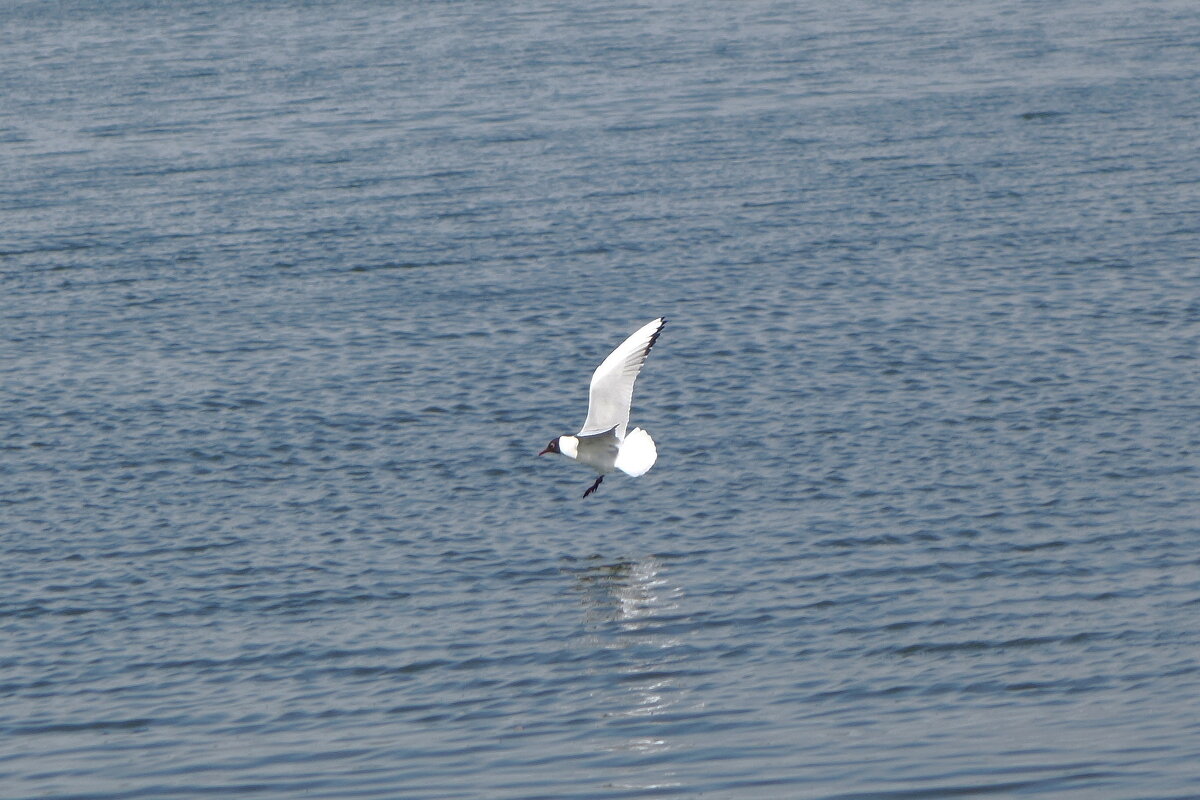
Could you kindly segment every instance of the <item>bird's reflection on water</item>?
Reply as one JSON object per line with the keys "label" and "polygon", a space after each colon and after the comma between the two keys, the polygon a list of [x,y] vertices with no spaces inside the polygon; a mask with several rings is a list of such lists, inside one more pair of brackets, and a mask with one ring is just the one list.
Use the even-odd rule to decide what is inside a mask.
{"label": "bird's reflection on water", "polygon": [[[567,569],[574,574],[584,610],[585,631],[582,644],[605,653],[606,657],[596,659],[595,673],[608,672],[622,691],[613,698],[612,707],[603,714],[616,740],[603,746],[605,750],[632,753],[652,763],[655,755],[675,749],[662,729],[670,724],[664,715],[680,702],[686,690],[678,684],[679,645],[683,643],[671,624],[677,618],[683,591],[667,579],[663,562],[652,555],[640,559],[603,563],[597,557],[593,563],[572,563]],[[672,772],[649,775],[629,774],[626,788],[649,789],[681,785]]]}
{"label": "bird's reflection on water", "polygon": [[623,631],[640,631],[660,613],[678,608],[679,588],[670,588],[663,572],[663,565],[655,556],[648,556],[637,561],[625,560],[607,564],[596,564],[573,570],[577,580],[577,588],[581,594],[589,627],[597,633],[605,633],[603,623],[617,622]]}

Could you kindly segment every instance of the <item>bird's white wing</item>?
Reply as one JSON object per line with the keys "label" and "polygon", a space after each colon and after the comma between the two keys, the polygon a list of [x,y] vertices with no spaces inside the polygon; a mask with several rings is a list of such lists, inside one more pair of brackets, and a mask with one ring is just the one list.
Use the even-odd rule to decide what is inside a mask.
{"label": "bird's white wing", "polygon": [[618,439],[623,439],[629,419],[634,383],[644,364],[665,323],[665,318],[658,318],[645,325],[630,336],[607,357],[595,371],[591,379],[588,416],[578,435],[585,436],[598,434],[615,428]]}

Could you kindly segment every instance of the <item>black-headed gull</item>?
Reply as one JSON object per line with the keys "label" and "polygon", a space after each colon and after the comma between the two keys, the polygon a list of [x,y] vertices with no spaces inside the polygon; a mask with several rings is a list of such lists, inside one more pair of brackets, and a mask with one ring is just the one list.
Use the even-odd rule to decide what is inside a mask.
{"label": "black-headed gull", "polygon": [[646,473],[656,461],[657,454],[654,442],[646,431],[636,428],[626,435],[634,384],[665,323],[661,317],[648,323],[632,334],[606,358],[593,374],[590,385],[588,414],[582,429],[576,435],[563,435],[554,439],[538,454],[559,453],[593,468],[600,475],[582,496],[586,497],[598,489],[605,475],[617,469],[635,477]]}

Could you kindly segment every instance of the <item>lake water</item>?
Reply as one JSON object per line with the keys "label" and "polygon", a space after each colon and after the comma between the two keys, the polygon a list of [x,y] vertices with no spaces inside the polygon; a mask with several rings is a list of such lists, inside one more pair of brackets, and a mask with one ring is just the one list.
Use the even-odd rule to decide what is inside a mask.
{"label": "lake water", "polygon": [[[6,798],[876,798],[1200,798],[1200,13],[1188,2],[625,2],[7,2],[0,9],[0,789]],[[639,382],[632,421],[655,435],[660,461],[643,479],[614,475],[586,502],[587,470],[537,450],[583,422],[589,373],[625,335],[660,313],[671,319]]]}

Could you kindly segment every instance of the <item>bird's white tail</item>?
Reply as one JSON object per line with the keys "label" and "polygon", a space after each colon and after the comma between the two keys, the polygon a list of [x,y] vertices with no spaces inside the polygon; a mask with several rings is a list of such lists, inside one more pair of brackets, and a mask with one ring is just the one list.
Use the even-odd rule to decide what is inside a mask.
{"label": "bird's white tail", "polygon": [[650,435],[642,429],[636,427],[620,444],[614,467],[631,476],[639,476],[647,472],[656,461],[657,453],[655,445]]}

